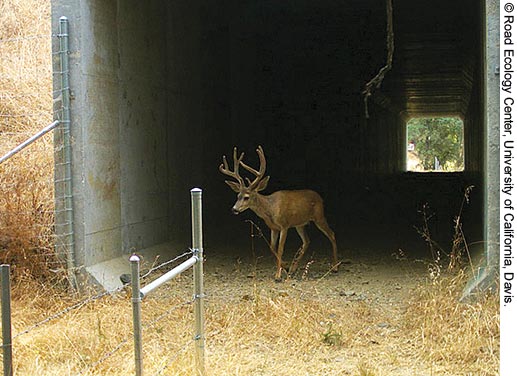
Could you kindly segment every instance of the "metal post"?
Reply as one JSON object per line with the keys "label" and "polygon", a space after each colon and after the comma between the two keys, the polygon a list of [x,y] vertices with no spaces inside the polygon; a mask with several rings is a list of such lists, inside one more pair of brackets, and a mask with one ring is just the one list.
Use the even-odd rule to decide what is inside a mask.
{"label": "metal post", "polygon": [[195,303],[194,307],[195,323],[195,358],[197,375],[201,376],[205,376],[205,364],[204,359],[205,345],[204,322],[204,299],[203,276],[203,250],[202,227],[202,190],[198,188],[193,188],[191,192],[192,222],[192,248],[194,256],[198,258],[198,262],[194,266],[193,272],[194,278],[194,293]]}
{"label": "metal post", "polygon": [[10,282],[10,266],[4,264],[0,266],[1,270],[1,290],[2,288],[1,297],[2,335],[3,347],[3,376],[13,376],[12,359],[12,340],[11,317],[11,305]]}
{"label": "metal post", "polygon": [[140,272],[140,259],[138,255],[134,254],[130,257],[131,269],[132,301],[133,313],[134,348],[135,360],[135,376],[143,376],[142,335],[141,312],[141,306],[142,296],[140,290],[140,280],[139,276]]}
{"label": "metal post", "polygon": [[61,71],[62,118],[60,119],[63,129],[63,146],[64,160],[62,161],[65,169],[63,182],[64,186],[63,193],[66,228],[64,235],[69,239],[65,242],[66,252],[66,259],[69,279],[73,287],[77,287],[77,282],[75,276],[75,255],[74,251],[75,245],[73,219],[73,201],[72,172],[71,165],[72,161],[71,144],[71,123],[70,100],[69,65],[69,37],[68,18],[63,16],[59,21],[59,51]]}

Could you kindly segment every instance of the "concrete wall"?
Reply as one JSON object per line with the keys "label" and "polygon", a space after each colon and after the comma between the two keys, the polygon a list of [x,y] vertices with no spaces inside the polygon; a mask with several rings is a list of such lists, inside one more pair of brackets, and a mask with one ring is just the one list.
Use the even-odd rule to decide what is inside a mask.
{"label": "concrete wall", "polygon": [[53,2],[53,21],[55,25],[61,15],[68,16],[70,24],[71,62],[70,79],[73,95],[72,108],[73,172],[76,261],[78,266],[87,266],[112,259],[130,251],[169,240],[167,137],[167,97],[166,50],[161,43],[154,43],[155,39],[163,41],[166,30],[164,14],[166,10],[161,2],[136,2],[93,1],[69,2]]}
{"label": "concrete wall", "polygon": [[[377,2],[328,0],[317,2],[302,0],[295,2],[222,0],[217,2],[197,0],[159,1],[53,0],[53,22],[56,27],[60,15],[70,18],[71,56],[72,116],[76,265],[87,267],[166,242],[174,243],[175,250],[187,248],[190,242],[189,190],[196,185],[204,189],[206,247],[218,249],[248,242],[247,225],[242,221],[254,215],[231,216],[229,210],[235,198],[217,169],[223,154],[230,154],[234,145],[245,151],[250,164],[256,163],[255,147],[260,144],[265,148],[271,180],[267,193],[278,189],[311,188],[320,192],[325,199],[328,217],[337,234],[345,257],[352,248],[367,248],[369,241],[384,252],[395,247],[425,247],[412,227],[419,222],[418,211],[423,202],[430,202],[438,212],[437,237],[448,241],[451,221],[466,185],[483,186],[485,160],[484,137],[491,130],[484,129],[484,83],[481,38],[475,39],[466,51],[471,55],[434,56],[423,68],[432,73],[437,62],[444,61],[452,67],[461,66],[455,87],[458,103],[453,107],[466,120],[466,172],[452,175],[422,175],[405,173],[405,126],[411,102],[404,74],[413,73],[418,90],[428,96],[433,109],[448,105],[436,90],[426,94],[428,78],[419,76],[419,64],[402,65],[408,50],[415,59],[429,58],[424,39],[420,40],[410,16],[399,22],[395,64],[381,88],[369,101],[370,118],[366,120],[361,90],[385,63],[385,8]],[[473,240],[483,239],[483,192],[479,190],[466,213],[467,231]],[[472,31],[459,28],[459,34],[450,40],[470,38]],[[400,2],[400,18],[406,9],[413,16],[411,2]],[[466,72],[472,75],[471,81],[462,78]],[[480,20],[483,15],[473,7]],[[404,45],[409,40],[419,43]],[[440,81],[440,72],[433,79]]]}
{"label": "concrete wall", "polygon": [[[118,129],[119,120],[118,39],[118,33],[113,31],[113,21],[117,13],[116,2],[65,2],[53,5],[53,25],[57,25],[60,16],[68,16],[71,25],[70,30],[70,77],[73,97],[71,106],[72,118],[71,130],[73,157],[73,178],[75,250],[76,265],[88,265],[114,257],[119,254],[121,241],[120,224],[120,161],[119,157],[120,141]],[[59,73],[59,66],[54,70]]]}
{"label": "concrete wall", "polygon": [[111,21],[116,22],[118,35],[118,65],[117,78],[120,83],[118,95],[119,104],[118,109],[119,123],[114,125],[120,137],[121,148],[119,148],[120,168],[120,204],[122,250],[127,253],[132,249],[139,250],[154,244],[169,240],[169,229],[168,144],[168,114],[167,53],[165,37],[167,31],[165,14],[167,10],[164,2],[119,1],[117,17]]}
{"label": "concrete wall", "polygon": [[493,68],[499,66],[499,48],[500,2],[493,0],[487,0],[485,7],[486,27],[484,31],[485,47],[483,60],[485,63],[483,69],[485,77],[484,96],[486,111],[484,115],[486,136],[484,146],[484,150],[486,157],[484,169],[486,173],[484,174],[485,198],[484,204],[485,234],[488,261],[491,266],[499,265],[500,235],[500,215],[499,211],[500,203],[500,195],[499,184],[500,180],[499,169],[500,162],[499,155],[500,134],[499,129],[500,125],[499,112],[499,77]]}

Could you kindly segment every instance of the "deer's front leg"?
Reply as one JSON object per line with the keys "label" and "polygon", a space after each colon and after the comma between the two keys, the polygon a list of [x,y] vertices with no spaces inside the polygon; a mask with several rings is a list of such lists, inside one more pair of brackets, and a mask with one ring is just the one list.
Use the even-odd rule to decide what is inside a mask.
{"label": "deer's front leg", "polygon": [[271,234],[270,249],[273,254],[278,258],[277,249],[278,238],[279,236],[279,231],[277,230],[271,229]]}
{"label": "deer's front leg", "polygon": [[284,249],[287,233],[288,229],[282,229],[280,232],[279,243],[277,253],[277,271],[275,277],[275,281],[279,282],[282,278],[281,279],[282,267],[282,257]]}

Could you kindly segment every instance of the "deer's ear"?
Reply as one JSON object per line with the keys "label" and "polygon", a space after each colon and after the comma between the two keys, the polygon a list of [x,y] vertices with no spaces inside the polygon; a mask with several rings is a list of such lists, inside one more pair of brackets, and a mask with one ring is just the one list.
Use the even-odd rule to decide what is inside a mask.
{"label": "deer's ear", "polygon": [[225,182],[234,192],[239,193],[240,191],[240,184],[237,183],[232,181],[225,180]]}
{"label": "deer's ear", "polygon": [[265,176],[260,182],[257,188],[257,192],[259,192],[265,189],[266,188],[269,181],[270,176]]}

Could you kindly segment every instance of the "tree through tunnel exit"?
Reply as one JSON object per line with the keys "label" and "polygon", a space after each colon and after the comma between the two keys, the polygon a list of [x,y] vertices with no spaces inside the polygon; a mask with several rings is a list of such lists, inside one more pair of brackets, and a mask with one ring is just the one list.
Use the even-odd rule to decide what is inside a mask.
{"label": "tree through tunnel exit", "polygon": [[464,141],[463,122],[460,118],[454,117],[441,117],[437,118],[413,118],[407,124],[407,139],[408,143],[407,166],[407,171],[431,171],[454,172],[464,170]]}

